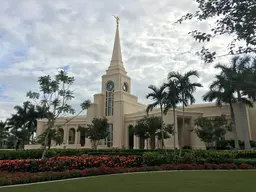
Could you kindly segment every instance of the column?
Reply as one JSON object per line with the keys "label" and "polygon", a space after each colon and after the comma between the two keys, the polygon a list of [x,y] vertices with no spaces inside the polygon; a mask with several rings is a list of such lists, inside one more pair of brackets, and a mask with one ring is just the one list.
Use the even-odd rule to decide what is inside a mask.
{"label": "column", "polygon": [[134,136],[134,149],[139,149],[139,145],[138,138],[135,134]]}
{"label": "column", "polygon": [[67,139],[68,135],[68,129],[66,124],[64,127],[64,133],[63,140],[63,144],[64,142],[66,146],[68,143]]}
{"label": "column", "polygon": [[75,135],[76,133],[75,138],[75,144],[80,144],[80,133],[79,131],[78,133],[76,128],[76,132]]}

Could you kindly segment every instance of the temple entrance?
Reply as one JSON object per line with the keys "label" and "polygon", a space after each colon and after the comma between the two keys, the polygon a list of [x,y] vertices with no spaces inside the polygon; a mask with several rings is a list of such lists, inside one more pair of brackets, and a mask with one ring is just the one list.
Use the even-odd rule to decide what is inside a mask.
{"label": "temple entrance", "polygon": [[133,126],[131,125],[130,124],[128,128],[129,138],[129,149],[133,149],[134,147],[134,135]]}

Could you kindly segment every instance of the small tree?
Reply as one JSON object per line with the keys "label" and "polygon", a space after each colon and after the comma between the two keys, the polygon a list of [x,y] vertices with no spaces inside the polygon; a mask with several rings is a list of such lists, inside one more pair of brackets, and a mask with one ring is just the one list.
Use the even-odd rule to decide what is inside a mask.
{"label": "small tree", "polygon": [[108,121],[106,117],[102,117],[104,118],[95,118],[93,119],[91,124],[88,124],[88,125],[84,127],[85,126],[79,126],[78,130],[77,131],[83,132],[85,133],[85,137],[91,140],[92,148],[93,149],[97,149],[97,147],[99,144],[100,140],[105,139],[108,135],[108,130],[107,130],[109,126]]}
{"label": "small tree", "polygon": [[[166,125],[163,123],[161,123],[161,117],[153,116],[144,116],[143,118],[137,121],[135,126],[134,127],[134,134],[140,137],[140,148],[144,148],[144,145],[145,139],[150,139],[150,143],[149,141],[150,147],[151,149],[155,149],[155,139],[157,136],[158,142],[159,140],[161,144],[161,148],[163,148],[163,145],[162,138],[165,139],[170,138],[170,134],[173,134],[174,130],[172,125]],[[161,127],[164,126],[162,131]]]}
{"label": "small tree", "polygon": [[[54,127],[56,122],[58,118],[66,116],[68,114],[75,114],[75,110],[72,107],[68,102],[74,98],[73,91],[70,90],[70,86],[74,83],[75,79],[72,77],[68,76],[67,71],[61,70],[58,74],[54,76],[54,78],[50,77],[50,75],[43,76],[38,78],[39,88],[39,92],[35,92],[29,91],[26,96],[35,101],[36,105],[41,107],[45,113],[46,119],[47,120],[45,134],[45,139],[44,143],[47,143],[49,134]],[[67,123],[69,122],[78,115],[83,111],[89,108],[91,104],[90,100],[85,100],[81,105],[81,111],[77,115],[70,119],[65,121]],[[45,144],[44,146],[42,155],[42,159],[44,159],[47,149]]]}
{"label": "small tree", "polygon": [[157,133],[159,133],[161,136],[159,138],[162,142],[162,136],[163,136],[165,135],[162,135],[161,126],[162,126],[161,121],[161,117],[151,116],[145,116],[144,119],[145,117],[146,128],[147,126],[146,130],[148,134],[150,141],[150,147],[151,149],[155,149],[155,138]]}
{"label": "small tree", "polygon": [[137,120],[135,125],[134,128],[134,134],[140,138],[140,144],[139,142],[140,148],[140,149],[144,149],[145,145],[145,139],[148,139],[149,137],[148,130],[147,121],[146,123],[146,119],[144,116],[144,118]]}
{"label": "small tree", "polygon": [[218,141],[225,139],[224,137],[227,131],[230,131],[231,125],[231,123],[226,119],[225,115],[220,115],[222,116],[217,116],[211,119],[212,118],[204,117],[200,117],[195,120],[195,125],[198,126],[191,131],[194,131],[195,132],[197,136],[201,139],[201,141],[205,142],[206,146],[206,147],[211,148],[215,146]]}
{"label": "small tree", "polygon": [[[164,139],[167,139],[171,137],[172,134],[173,136],[175,132],[174,131],[174,125],[172,124],[166,124],[168,125],[164,125],[163,136],[164,134]],[[160,131],[159,130],[156,134],[158,140],[161,141],[162,135]],[[162,146],[161,147],[162,149]]]}

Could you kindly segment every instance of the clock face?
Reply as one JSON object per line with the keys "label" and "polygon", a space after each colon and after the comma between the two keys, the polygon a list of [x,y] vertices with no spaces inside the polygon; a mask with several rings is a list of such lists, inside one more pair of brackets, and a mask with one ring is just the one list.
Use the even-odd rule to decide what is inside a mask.
{"label": "clock face", "polygon": [[126,83],[124,83],[122,89],[123,87],[123,91],[127,92],[128,91],[128,87]]}
{"label": "clock face", "polygon": [[112,91],[114,87],[114,85],[113,81],[109,81],[107,84],[107,87],[106,87],[108,91]]}

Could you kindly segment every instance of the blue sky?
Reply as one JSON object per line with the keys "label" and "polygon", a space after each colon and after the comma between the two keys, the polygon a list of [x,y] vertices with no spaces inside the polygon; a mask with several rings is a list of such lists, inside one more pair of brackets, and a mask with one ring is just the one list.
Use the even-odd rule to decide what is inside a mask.
{"label": "blue sky", "polygon": [[[212,23],[205,22],[199,23],[195,21],[181,25],[173,24],[179,17],[188,12],[195,12],[196,6],[192,0],[182,0],[176,1],[164,0],[156,2],[155,0],[93,0],[9,0],[1,2],[0,13],[0,119],[6,119],[13,111],[13,106],[22,104],[26,99],[26,92],[30,90],[37,90],[37,78],[42,75],[55,74],[58,69],[68,70],[70,75],[74,76],[76,80],[73,87],[76,98],[72,103],[77,109],[83,99],[92,99],[93,94],[100,92],[101,78],[108,66],[111,58],[115,29],[115,21],[112,14],[120,16],[120,34],[124,65],[128,74],[132,79],[132,93],[138,96],[140,102],[148,103],[145,97],[148,91],[148,84],[158,85],[165,81],[168,72],[174,70],[184,72],[191,69],[197,69],[201,76],[198,81],[206,86],[198,90],[195,95],[198,103],[202,102],[201,97],[216,72],[211,65],[205,66],[195,53],[202,46],[197,43],[188,35],[189,31],[196,29],[208,30]],[[229,37],[223,37],[207,45],[215,50],[222,51],[229,42]],[[227,62],[226,58],[218,58],[216,62]]]}

